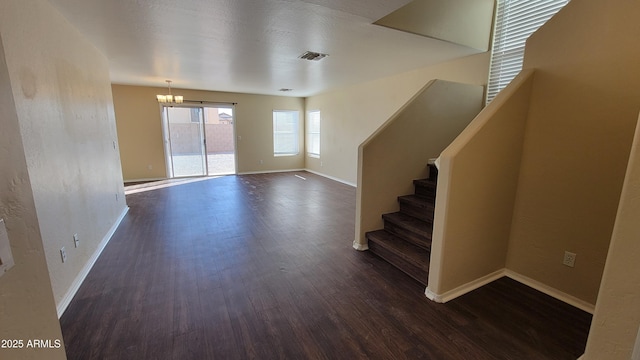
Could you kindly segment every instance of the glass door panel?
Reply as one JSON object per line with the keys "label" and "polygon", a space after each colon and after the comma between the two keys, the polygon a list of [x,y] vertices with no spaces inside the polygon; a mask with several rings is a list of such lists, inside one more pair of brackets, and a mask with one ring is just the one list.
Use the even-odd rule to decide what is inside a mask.
{"label": "glass door panel", "polygon": [[213,175],[236,174],[236,168],[234,122],[234,113],[233,105],[218,105],[212,106],[204,107],[204,122],[208,163],[208,175]]}
{"label": "glass door panel", "polygon": [[177,177],[203,176],[208,174],[206,156],[205,140],[203,130],[204,115],[202,108],[194,107],[164,107],[165,131],[165,146],[166,150],[168,174],[170,178]]}

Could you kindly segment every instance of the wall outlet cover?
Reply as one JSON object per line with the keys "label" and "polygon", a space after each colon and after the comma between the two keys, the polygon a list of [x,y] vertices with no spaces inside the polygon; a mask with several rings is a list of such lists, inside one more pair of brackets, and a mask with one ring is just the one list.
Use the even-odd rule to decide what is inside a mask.
{"label": "wall outlet cover", "polygon": [[575,265],[576,255],[577,254],[566,251],[565,250],[563,261],[563,265],[571,267],[574,267]]}

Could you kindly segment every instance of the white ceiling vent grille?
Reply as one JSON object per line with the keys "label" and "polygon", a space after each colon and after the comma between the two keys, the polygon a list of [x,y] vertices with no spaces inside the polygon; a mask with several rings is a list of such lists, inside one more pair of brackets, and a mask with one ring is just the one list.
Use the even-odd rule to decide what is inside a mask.
{"label": "white ceiling vent grille", "polygon": [[306,60],[314,61],[318,61],[328,56],[328,54],[318,53],[319,52],[306,51],[306,52],[299,56],[298,58]]}

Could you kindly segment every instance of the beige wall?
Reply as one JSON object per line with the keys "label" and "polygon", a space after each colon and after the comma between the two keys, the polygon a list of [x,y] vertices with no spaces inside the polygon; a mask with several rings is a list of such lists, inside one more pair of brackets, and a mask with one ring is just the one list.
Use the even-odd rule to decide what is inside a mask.
{"label": "beige wall", "polygon": [[321,158],[306,157],[306,169],[355,185],[357,181],[357,168],[358,146],[431,80],[439,79],[478,85],[486,84],[488,73],[489,54],[485,53],[455,60],[398,75],[339,89],[307,98],[306,110],[321,110]]}
{"label": "beige wall", "polygon": [[[236,103],[234,113],[236,127],[237,165],[237,173],[275,171],[304,168],[304,100],[300,98],[232,93],[176,89],[171,88],[174,94],[184,95],[185,99],[229,103]],[[125,180],[152,179],[165,178],[166,174],[160,106],[157,102],[155,95],[167,92],[166,88],[160,88],[120,85],[112,85],[122,164],[122,170]],[[273,157],[272,110],[300,110],[300,125],[299,129],[300,147],[300,155]]]}
{"label": "beige wall", "polygon": [[[602,2],[594,0],[577,0],[569,3],[561,12],[530,38],[526,48],[525,71],[536,69],[529,98],[518,96],[507,102],[518,114],[506,114],[513,120],[524,117],[524,136],[513,134],[510,138],[522,147],[520,158],[518,149],[507,150],[496,145],[463,153],[464,148],[449,153],[462,137],[443,153],[434,230],[434,240],[428,293],[445,300],[454,297],[494,276],[508,275],[585,309],[594,309],[614,222],[632,138],[640,108],[640,50],[634,39],[640,38],[640,3],[621,0]],[[565,250],[578,254],[574,269],[561,264]],[[496,98],[473,123],[471,127],[495,107]],[[496,213],[501,213],[502,222],[491,221]],[[502,206],[494,206],[498,196],[503,196]],[[504,131],[517,123],[504,124]],[[481,136],[471,141],[486,141]],[[512,158],[500,166],[500,160]],[[500,143],[491,139],[487,145]],[[443,198],[444,192],[450,193],[448,199]],[[490,184],[501,184],[501,190]]]}
{"label": "beige wall", "polygon": [[375,24],[454,43],[485,51],[489,49],[495,0],[415,0],[386,16],[376,21]]}
{"label": "beige wall", "polygon": [[[0,9],[0,26],[9,76],[14,98],[37,215],[55,301],[58,306],[69,300],[88,264],[126,208],[120,166],[108,68],[106,59],[45,0],[4,0]],[[60,252],[63,245],[67,252],[67,262],[62,264]],[[76,232],[80,238],[80,247],[74,248],[73,236]],[[23,286],[36,287],[35,283]]]}
{"label": "beige wall", "polygon": [[[528,40],[524,68],[536,68],[536,73],[525,137],[522,162],[507,262],[507,267],[520,274],[589,303],[595,304],[609,244],[640,104],[640,47],[637,42],[640,37],[640,2],[624,0],[601,1],[595,0],[577,0],[571,2],[544,27]],[[577,253],[575,268],[562,266],[564,250]]]}
{"label": "beige wall", "polygon": [[533,78],[532,72],[522,73],[481,112],[462,133],[441,154],[436,202],[429,281],[426,295],[437,301],[443,302],[483,284],[479,279],[492,280],[491,275],[504,269],[506,262],[512,214],[516,193],[524,133]]}
{"label": "beige wall", "polygon": [[[10,84],[2,41],[0,37],[0,127],[0,199],[0,218],[5,221],[15,263],[14,267],[0,277],[0,339],[49,339],[62,341],[62,335],[56,313],[56,308],[50,283],[42,241],[22,142],[18,120]],[[58,350],[28,350],[0,349],[0,359],[65,359],[63,346]],[[4,2],[0,7],[0,12],[5,12]],[[5,36],[4,32],[0,32],[1,37]]]}
{"label": "beige wall", "polygon": [[359,249],[365,248],[367,244],[365,237],[366,232],[383,228],[382,214],[398,211],[399,207],[396,197],[415,193],[412,180],[428,177],[427,163],[430,158],[436,158],[458,135],[481,110],[483,103],[483,87],[478,85],[470,85],[437,80],[433,80],[426,86],[359,147],[357,200],[356,209],[356,238],[354,246]]}
{"label": "beige wall", "polygon": [[584,360],[595,360],[602,359],[615,360],[630,359],[635,344],[637,348],[636,337],[639,330],[640,322],[640,269],[637,262],[640,255],[640,242],[638,236],[640,232],[640,167],[640,127],[637,127],[634,144],[631,154],[624,184],[604,273],[585,354]]}

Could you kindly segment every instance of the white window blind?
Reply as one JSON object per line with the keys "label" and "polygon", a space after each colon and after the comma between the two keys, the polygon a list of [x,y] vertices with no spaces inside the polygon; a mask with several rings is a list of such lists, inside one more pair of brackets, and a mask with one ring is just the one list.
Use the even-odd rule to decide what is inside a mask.
{"label": "white window blind", "polygon": [[299,117],[299,111],[275,110],[273,112],[274,156],[280,156],[295,155],[299,153],[298,127]]}
{"label": "white window blind", "polygon": [[570,1],[567,0],[498,0],[494,33],[493,46],[487,93],[487,104],[491,101],[499,92],[509,84],[522,69],[526,39]]}
{"label": "white window blind", "polygon": [[307,136],[307,152],[309,156],[316,157],[320,157],[320,111],[311,111],[308,113]]}

